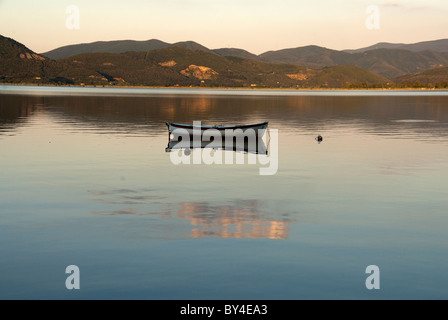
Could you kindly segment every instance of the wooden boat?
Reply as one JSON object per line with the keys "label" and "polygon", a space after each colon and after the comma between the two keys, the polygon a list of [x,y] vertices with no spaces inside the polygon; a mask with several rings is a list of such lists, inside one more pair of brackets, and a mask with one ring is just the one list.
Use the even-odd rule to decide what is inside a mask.
{"label": "wooden boat", "polygon": [[189,124],[182,124],[170,122],[166,122],[169,132],[170,133],[178,131],[179,135],[183,132],[188,132],[189,135],[197,135],[201,134],[202,136],[207,135],[211,135],[218,130],[223,136],[227,133],[236,135],[235,136],[247,133],[249,131],[253,130],[256,136],[263,136],[268,126],[268,122],[257,123],[255,124],[239,125],[229,126],[217,125],[213,126],[205,125],[197,126]]}

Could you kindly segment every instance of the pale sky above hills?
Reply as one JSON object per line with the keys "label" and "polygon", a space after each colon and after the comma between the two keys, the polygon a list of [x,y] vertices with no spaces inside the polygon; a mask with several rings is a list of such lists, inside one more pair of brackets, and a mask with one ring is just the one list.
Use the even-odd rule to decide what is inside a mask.
{"label": "pale sky above hills", "polygon": [[[171,43],[180,41],[193,40],[211,49],[226,47],[242,48],[256,54],[271,50],[311,45],[317,45],[337,50],[361,48],[380,42],[411,43],[448,38],[448,1],[444,0],[377,1],[373,0],[277,0],[273,1],[261,0],[155,0],[151,1],[139,0],[118,1],[114,0],[38,0],[0,0],[0,34],[14,39],[22,43],[35,52],[42,53],[65,45],[105,40],[140,40],[157,39]],[[370,6],[374,6],[372,11],[366,11]]]}

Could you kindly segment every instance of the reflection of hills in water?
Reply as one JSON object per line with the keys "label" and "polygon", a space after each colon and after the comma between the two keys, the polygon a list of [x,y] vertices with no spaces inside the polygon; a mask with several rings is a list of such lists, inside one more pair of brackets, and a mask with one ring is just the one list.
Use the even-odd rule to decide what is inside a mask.
{"label": "reflection of hills in water", "polygon": [[41,104],[41,99],[39,98],[28,96],[21,97],[18,99],[14,96],[4,95],[0,95],[0,134],[14,131],[15,128],[21,125],[40,108]]}
{"label": "reflection of hills in water", "polygon": [[342,127],[355,125],[356,129],[371,134],[390,135],[411,133],[415,136],[420,134],[427,138],[448,136],[447,124],[448,120],[448,96],[230,96],[182,95],[150,96],[47,96],[43,97],[11,95],[0,95],[0,127],[20,126],[24,119],[44,110],[58,122],[70,124],[82,130],[88,128],[91,132],[104,133],[144,134],[149,136],[166,134],[165,121],[188,123],[199,120],[205,125],[234,125],[269,120],[271,128],[283,129],[294,132],[309,132],[313,134],[320,130],[328,131]]}
{"label": "reflection of hills in water", "polygon": [[[207,202],[180,202],[176,204],[162,204],[164,198],[153,194],[156,191],[149,189],[139,190],[122,189],[106,192],[92,192],[94,201],[107,205],[119,205],[121,209],[106,211],[94,211],[93,214],[106,215],[153,215],[165,220],[178,218],[188,220],[192,227],[191,232],[188,236],[196,238],[202,237],[245,238],[287,239],[290,224],[297,222],[288,218],[288,214],[281,214],[270,209],[269,205],[259,200],[234,200],[230,204],[220,205],[211,205]],[[147,211],[138,209],[141,204],[159,205],[161,209],[156,211]]]}
{"label": "reflection of hills in water", "polygon": [[288,233],[290,229],[289,225],[292,221],[282,220],[273,220],[270,215],[262,211],[258,200],[246,200],[242,201],[237,201],[231,205],[210,206],[206,203],[201,203],[189,202],[179,203],[178,216],[190,220],[191,225],[197,227],[192,229],[192,237],[196,238],[210,236],[214,236],[224,238],[257,238],[280,239],[287,239]]}

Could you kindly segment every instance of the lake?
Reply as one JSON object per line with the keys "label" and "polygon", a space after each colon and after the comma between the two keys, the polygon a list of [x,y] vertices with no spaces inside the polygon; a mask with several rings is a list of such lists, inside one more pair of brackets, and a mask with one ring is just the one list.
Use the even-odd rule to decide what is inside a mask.
{"label": "lake", "polygon": [[[199,89],[77,88],[0,86],[0,299],[245,299],[291,300],[314,299],[448,299],[448,290],[448,95],[448,91],[332,91]],[[246,153],[239,151],[224,151],[234,157],[243,156],[243,163],[173,163],[173,155],[181,156],[182,152],[166,150],[169,140],[166,122],[233,125],[269,121],[268,156],[258,155],[251,164]],[[260,173],[270,164],[277,161],[269,175]],[[67,281],[81,286],[69,291]],[[367,266],[377,266],[377,272],[366,272]],[[66,270],[74,264],[79,273]],[[378,288],[368,288],[367,282],[377,284]]]}

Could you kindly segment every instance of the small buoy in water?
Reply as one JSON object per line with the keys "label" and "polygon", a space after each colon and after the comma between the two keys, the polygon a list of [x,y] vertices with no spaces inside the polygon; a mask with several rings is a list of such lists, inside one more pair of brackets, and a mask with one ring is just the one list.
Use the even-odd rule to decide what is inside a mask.
{"label": "small buoy in water", "polygon": [[319,143],[323,141],[323,137],[320,135],[319,134],[316,138],[315,137],[316,141],[320,142]]}

